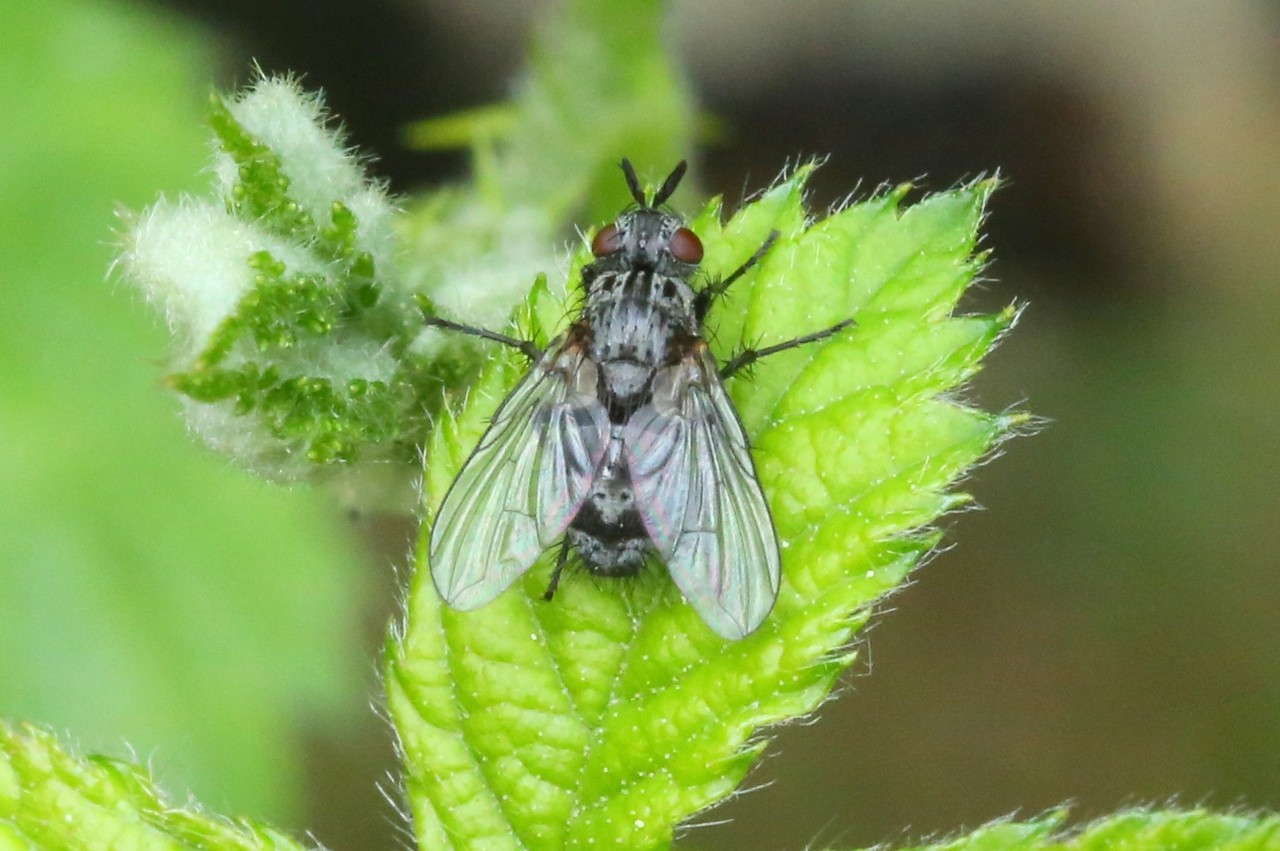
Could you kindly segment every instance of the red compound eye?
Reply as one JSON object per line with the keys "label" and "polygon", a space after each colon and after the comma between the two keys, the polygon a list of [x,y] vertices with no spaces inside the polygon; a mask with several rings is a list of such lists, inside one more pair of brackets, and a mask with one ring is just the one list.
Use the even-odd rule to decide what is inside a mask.
{"label": "red compound eye", "polygon": [[623,247],[620,233],[616,225],[610,224],[600,229],[593,238],[591,249],[594,256],[601,257],[617,252]]}
{"label": "red compound eye", "polygon": [[690,229],[682,227],[675,231],[671,238],[669,243],[671,255],[677,260],[684,263],[693,264],[699,263],[703,257],[704,251],[701,241]]}

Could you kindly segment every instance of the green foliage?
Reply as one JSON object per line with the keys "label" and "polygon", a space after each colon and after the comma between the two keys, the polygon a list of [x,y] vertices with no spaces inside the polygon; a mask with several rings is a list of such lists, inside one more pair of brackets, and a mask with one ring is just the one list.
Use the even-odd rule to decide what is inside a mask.
{"label": "green foliage", "polygon": [[[223,212],[189,203],[155,205],[135,229],[125,263],[151,299],[167,303],[171,325],[193,337],[194,350],[167,379],[168,386],[206,407],[192,422],[211,444],[244,444],[226,433],[244,431],[256,445],[243,461],[272,476],[295,477],[329,465],[349,465],[371,454],[378,461],[395,460],[407,466],[415,460],[427,423],[418,363],[406,353],[421,323],[411,300],[389,283],[390,206],[377,185],[368,182],[339,135],[328,129],[322,105],[289,80],[263,80],[232,102],[215,95],[210,99],[209,120],[220,149],[217,169]],[[207,230],[219,233],[233,255],[194,268],[186,258],[199,252]],[[276,143],[275,149],[250,128]]]}
{"label": "green foliage", "polygon": [[[19,851],[30,849],[81,849],[91,851],[125,848],[152,851],[195,849],[202,851],[299,851],[308,847],[268,827],[240,820],[232,821],[188,807],[178,807],[157,790],[144,768],[100,757],[81,757],[67,751],[43,731],[0,723],[0,850]],[[1280,847],[1280,817],[1272,815],[1222,814],[1200,809],[1186,810],[1130,809],[1079,827],[1067,827],[1065,807],[1025,821],[999,820],[953,838],[904,847],[902,851],[1212,851],[1266,851]],[[419,848],[450,848],[448,836],[421,835]],[[510,844],[502,837],[486,837],[486,847],[503,847]],[[524,847],[555,847],[532,841]]]}
{"label": "green foliage", "polygon": [[283,171],[279,156],[245,129],[235,118],[220,95],[215,94],[210,97],[209,123],[226,154],[230,156],[236,166],[239,178],[226,201],[233,213],[239,218],[264,222],[273,232],[287,238],[308,241],[316,238],[316,222],[289,194],[290,181]]}
{"label": "green foliage", "polygon": [[[208,116],[218,145],[213,199],[160,202],[130,222],[123,268],[165,316],[178,342],[166,384],[181,395],[194,430],[244,465],[279,479],[357,471],[375,462],[407,475],[425,452],[423,540],[402,626],[386,649],[387,704],[404,752],[406,789],[420,848],[663,847],[686,819],[730,795],[767,745],[766,727],[816,711],[855,655],[851,643],[879,600],[896,588],[937,541],[936,518],[967,501],[956,481],[1023,420],[1019,415],[987,413],[962,402],[961,387],[1017,316],[1013,307],[989,317],[957,314],[957,304],[984,262],[974,245],[993,181],[976,182],[904,207],[904,186],[813,220],[802,202],[810,167],[800,169],[724,222],[716,200],[690,222],[706,244],[705,275],[722,279],[776,233],[772,250],[717,303],[707,334],[722,360],[746,345],[769,345],[853,318],[858,324],[828,340],[773,356],[730,382],[783,546],[783,590],[761,629],[736,643],[717,638],[685,603],[660,566],[628,581],[601,581],[571,572],[550,605],[539,599],[551,568],[549,556],[495,602],[470,614],[444,608],[432,586],[425,554],[431,516],[497,406],[527,366],[518,355],[421,326],[424,309],[546,342],[564,324],[585,257],[580,248],[567,276],[534,277],[556,264],[555,242],[572,222],[602,222],[628,201],[615,162],[628,153],[646,174],[665,169],[691,149],[695,111],[659,39],[660,3],[571,1],[538,35],[530,74],[510,106],[419,128],[422,137],[469,139],[475,151],[476,181],[418,199],[403,218],[330,127],[319,101],[290,80],[262,80],[234,99],[212,98]],[[265,828],[225,822],[164,801],[141,768],[68,755],[43,732],[0,726],[0,847],[299,848]],[[1061,812],[1023,823],[999,822],[935,848],[1261,846],[1275,840],[1276,820],[1189,813],[1133,812],[1063,835]]]}
{"label": "green foliage", "polygon": [[531,52],[531,71],[522,81],[512,103],[423,121],[410,129],[409,142],[425,148],[473,144],[477,153],[477,190],[486,205],[495,210],[533,209],[561,227],[579,219],[595,222],[609,219],[631,199],[617,175],[618,158],[627,155],[642,171],[666,169],[693,149],[695,110],[686,84],[661,39],[662,0],[637,0],[622,5],[594,0],[565,0],[562,13],[542,21]]}
{"label": "green foliage", "polygon": [[[166,380],[170,387],[203,404],[233,400],[236,417],[255,412],[271,436],[284,444],[304,446],[307,460],[318,465],[357,461],[363,446],[385,444],[400,439],[407,429],[424,427],[421,415],[415,415],[416,390],[402,375],[383,380],[357,376],[343,379],[328,375],[285,374],[279,359],[245,360],[231,366],[224,365],[240,341],[246,340],[260,353],[294,349],[307,338],[324,338],[347,330],[378,305],[379,288],[373,277],[373,261],[367,252],[349,252],[341,289],[335,290],[320,274],[289,274],[285,265],[265,250],[250,255],[248,265],[255,272],[254,286],[211,334],[207,346],[188,371],[172,373]],[[347,209],[335,201],[335,227],[318,241],[332,250],[347,243],[350,230],[338,231],[338,221],[348,228],[355,222]],[[289,205],[286,227],[302,227],[296,205]]]}
{"label": "green foliage", "polygon": [[567,0],[563,14],[546,19],[531,54],[532,72],[516,95],[516,124],[493,172],[495,187],[516,200],[546,208],[559,217],[581,215],[589,222],[606,221],[631,200],[617,177],[617,160],[625,154],[641,169],[664,170],[693,150],[694,107],[687,88],[661,37],[663,0],[644,0],[621,4],[582,0]]}
{"label": "green foliage", "polygon": [[0,721],[0,849],[111,849],[132,848],[144,851],[178,849],[207,849],[219,851],[302,851],[304,846],[269,828],[244,822],[235,822],[176,806],[155,788],[146,771],[139,766],[100,757],[79,758],[61,749],[49,734],[30,727],[17,728]]}
{"label": "green foliage", "polygon": [[1027,821],[1002,820],[988,824],[970,833],[949,840],[908,847],[902,851],[1048,851],[1133,851],[1137,849],[1159,849],[1163,851],[1260,851],[1280,847],[1280,817],[1268,815],[1224,814],[1201,809],[1179,811],[1141,808],[1124,811],[1076,828],[1064,827],[1068,811],[1060,809]]}

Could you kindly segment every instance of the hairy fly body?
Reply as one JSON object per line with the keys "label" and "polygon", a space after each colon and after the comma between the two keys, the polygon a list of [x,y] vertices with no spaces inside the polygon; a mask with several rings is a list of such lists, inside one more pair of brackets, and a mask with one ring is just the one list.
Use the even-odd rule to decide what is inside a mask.
{"label": "hairy fly body", "polygon": [[447,493],[432,530],[428,556],[435,585],[448,604],[465,611],[486,604],[530,568],[543,551],[560,541],[560,552],[545,598],[552,598],[571,547],[590,573],[607,576],[635,575],[652,553],[662,560],[687,600],[718,635],[736,640],[755,630],[773,607],[780,583],[778,542],[739,418],[723,388],[723,378],[762,357],[835,334],[850,321],[765,349],[743,351],[721,368],[701,337],[702,323],[713,301],[765,254],[773,238],[726,280],[694,290],[690,283],[704,254],[700,240],[677,216],[661,208],[685,173],[682,161],[651,199],[647,199],[628,160],[621,164],[635,204],[594,236],[593,262],[584,268],[585,308],[566,334],[543,351],[526,342],[430,316],[430,324],[519,347],[535,364],[503,403]]}

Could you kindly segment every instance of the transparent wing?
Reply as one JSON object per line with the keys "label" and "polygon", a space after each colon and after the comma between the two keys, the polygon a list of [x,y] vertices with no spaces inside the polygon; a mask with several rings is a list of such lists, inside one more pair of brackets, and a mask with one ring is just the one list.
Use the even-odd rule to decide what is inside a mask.
{"label": "transparent wing", "polygon": [[561,536],[587,496],[609,438],[608,414],[597,398],[597,366],[575,345],[552,349],[530,370],[499,408],[485,434],[450,487],[438,513],[430,539],[429,559],[432,578],[442,597],[456,609],[469,610],[488,603],[530,567],[541,552]]}
{"label": "transparent wing", "polygon": [[765,619],[777,596],[780,576],[778,544],[765,498],[760,488],[741,423],[720,382],[716,363],[703,344],[680,363],[660,370],[654,378],[652,400],[636,412],[625,426],[624,445],[638,510],[648,534],[682,593],[717,634],[734,640],[750,633]]}

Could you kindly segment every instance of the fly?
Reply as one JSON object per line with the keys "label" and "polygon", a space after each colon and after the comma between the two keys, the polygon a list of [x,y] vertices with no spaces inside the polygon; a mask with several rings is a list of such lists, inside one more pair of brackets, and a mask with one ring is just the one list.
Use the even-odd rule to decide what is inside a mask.
{"label": "fly", "polygon": [[776,232],[735,273],[695,290],[690,283],[703,256],[703,244],[681,218],[662,208],[685,174],[686,162],[679,163],[651,199],[647,198],[628,159],[620,164],[635,203],[593,236],[593,261],[583,269],[584,307],[568,331],[542,351],[532,343],[437,317],[426,317],[427,324],[518,347],[533,365],[503,403],[447,492],[432,529],[428,554],[433,581],[446,603],[459,610],[476,609],[493,599],[529,569],[543,551],[559,542],[559,554],[544,598],[552,599],[571,548],[589,572],[607,577],[636,575],[652,553],[662,560],[680,591],[713,631],[727,639],[741,639],[761,625],[777,598],[780,579],[779,545],[740,420],[723,386],[724,379],[765,356],[831,336],[851,324],[851,320],[767,348],[745,349],[720,366],[702,336],[703,323],[714,301],[764,256],[776,237]]}

